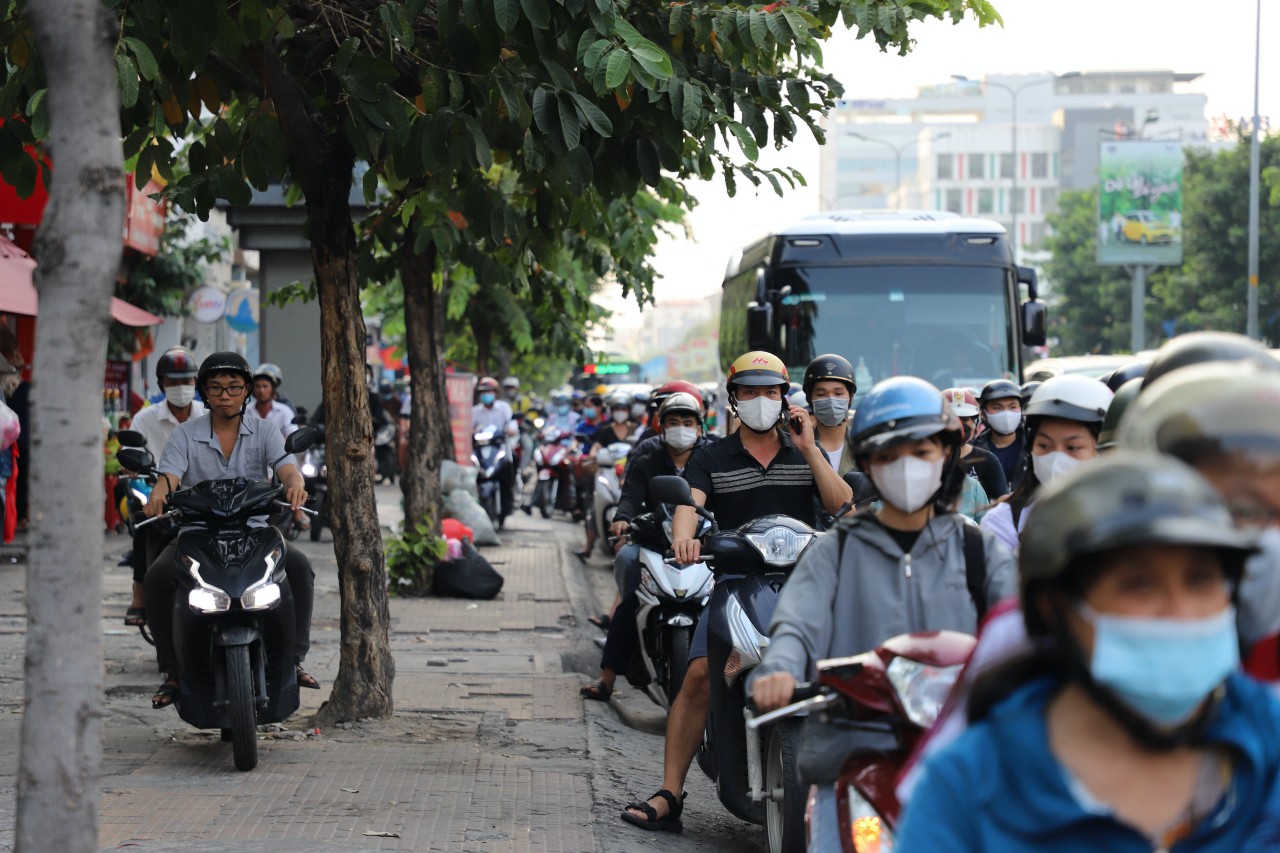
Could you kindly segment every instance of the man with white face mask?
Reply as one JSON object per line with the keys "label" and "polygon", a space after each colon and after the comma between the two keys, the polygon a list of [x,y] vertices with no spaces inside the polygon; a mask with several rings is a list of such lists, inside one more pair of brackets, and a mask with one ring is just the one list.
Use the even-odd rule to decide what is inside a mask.
{"label": "man with white face mask", "polygon": [[[144,436],[148,451],[158,460],[174,430],[181,424],[205,414],[204,404],[195,398],[195,384],[199,365],[193,353],[180,346],[165,351],[156,362],[157,386],[165,393],[165,401],[143,409],[132,419],[131,428]],[[130,562],[134,577],[132,601],[125,618],[125,625],[138,626],[146,623],[142,582],[150,561],[163,550],[167,538],[162,532],[162,525],[154,524],[135,529],[132,554]]]}
{"label": "man with white face mask", "polygon": [[1027,443],[1023,420],[1021,387],[1010,380],[996,380],[986,384],[979,397],[979,406],[988,430],[974,440],[972,445],[992,453],[1000,463],[1010,490],[1017,489],[1028,469],[1028,465],[1025,454]]}
{"label": "man with white face mask", "polygon": [[[1018,591],[1013,557],[992,535],[983,533],[952,510],[965,478],[958,453],[962,440],[959,422],[935,386],[914,377],[898,377],[876,384],[860,403],[852,424],[855,464],[872,479],[882,498],[881,509],[846,518],[807,549],[782,592],[770,626],[770,644],[748,683],[753,702],[764,711],[790,703],[796,684],[813,676],[817,660],[859,654],[900,633],[946,630],[975,634],[981,612]],[[839,850],[833,785],[822,785],[816,817],[828,830],[817,835],[836,841],[833,849]]]}
{"label": "man with white face mask", "polygon": [[[726,381],[731,409],[741,421],[740,429],[723,440],[695,450],[684,472],[695,502],[712,510],[721,529],[733,528],[766,514],[785,514],[812,526],[816,524],[816,502],[833,515],[853,496],[850,487],[841,479],[815,441],[811,419],[804,409],[794,406],[784,410],[783,398],[790,384],[786,366],[776,355],[756,350],[742,355],[731,364]],[[691,643],[689,665],[682,688],[669,714],[664,753],[664,786],[645,802],[631,803],[622,814],[623,821],[648,830],[681,831],[682,795],[685,778],[702,738],[711,693],[706,656],[709,608],[704,610]],[[698,516],[692,507],[678,507],[673,522],[673,552],[683,566],[698,561],[701,543],[695,537]]]}

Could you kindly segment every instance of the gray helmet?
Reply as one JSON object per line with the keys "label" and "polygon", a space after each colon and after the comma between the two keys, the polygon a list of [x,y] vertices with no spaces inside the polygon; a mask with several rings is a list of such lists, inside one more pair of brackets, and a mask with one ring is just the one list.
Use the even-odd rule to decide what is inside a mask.
{"label": "gray helmet", "polygon": [[1109,406],[1098,437],[1098,450],[1109,450],[1119,444],[1120,426],[1124,416],[1138,396],[1142,388],[1142,377],[1137,377],[1130,380],[1118,388]]}
{"label": "gray helmet", "polygon": [[261,363],[253,372],[253,377],[255,381],[260,377],[267,378],[272,384],[277,389],[283,380],[282,372],[278,366],[273,363]]}
{"label": "gray helmet", "polygon": [[1194,332],[1175,337],[1164,344],[1149,367],[1144,378],[1144,388],[1150,387],[1157,381],[1176,370],[1190,365],[1226,361],[1232,362],[1253,361],[1276,371],[1280,366],[1261,343],[1239,334],[1226,332]]}
{"label": "gray helmet", "polygon": [[1231,516],[1217,491],[1194,470],[1169,456],[1115,452],[1042,487],[1020,540],[1019,562],[1024,613],[1034,613],[1037,605],[1027,597],[1037,583],[1060,581],[1075,561],[1126,546],[1165,544],[1209,547],[1223,553],[1228,571],[1238,578],[1245,558],[1253,552],[1253,537],[1235,528]]}

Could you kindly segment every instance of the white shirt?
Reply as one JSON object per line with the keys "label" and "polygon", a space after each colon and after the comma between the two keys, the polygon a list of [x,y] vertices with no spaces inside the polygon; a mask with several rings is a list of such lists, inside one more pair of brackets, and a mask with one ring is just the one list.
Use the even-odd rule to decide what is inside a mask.
{"label": "white shirt", "polygon": [[834,451],[829,451],[824,448],[822,448],[829,460],[831,467],[838,471],[840,466],[845,448],[843,443]]}
{"label": "white shirt", "polygon": [[991,532],[1014,553],[1018,553],[1020,541],[1020,535],[1024,528],[1029,514],[1035,502],[1025,507],[1020,515],[1016,530],[1013,521],[1012,510],[1007,501],[998,504],[984,515],[980,524],[982,528]]}
{"label": "white shirt", "polygon": [[[165,400],[140,410],[132,419],[131,428],[141,433],[145,437],[147,449],[157,461],[162,455],[169,438],[180,423]],[[207,412],[204,405],[200,400],[192,400],[188,421],[199,419]]]}
{"label": "white shirt", "polygon": [[249,405],[245,416],[251,415],[261,420],[267,420],[274,424],[280,429],[282,437],[286,437],[298,428],[292,422],[294,413],[292,409],[274,400],[271,401],[271,408],[265,416],[259,413],[257,401],[253,400]]}
{"label": "white shirt", "polygon": [[475,433],[487,428],[492,428],[496,433],[504,434],[513,419],[513,415],[510,405],[502,400],[496,400],[491,407],[480,404],[473,406],[472,417],[472,428]]}

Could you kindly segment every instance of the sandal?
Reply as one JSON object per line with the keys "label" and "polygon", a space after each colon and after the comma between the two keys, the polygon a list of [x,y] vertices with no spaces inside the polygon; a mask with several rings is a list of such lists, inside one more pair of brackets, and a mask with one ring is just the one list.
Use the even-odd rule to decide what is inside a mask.
{"label": "sandal", "polygon": [[152,698],[152,703],[153,709],[158,710],[172,705],[180,695],[179,683],[176,678],[169,678],[157,691]]}
{"label": "sandal", "polygon": [[[647,801],[630,803],[621,814],[622,821],[649,831],[667,831],[682,834],[683,828],[681,819],[684,801],[688,796],[687,792],[683,793],[678,800],[669,790],[661,789],[649,798],[660,798],[666,800],[669,806],[669,814],[663,818],[658,818],[656,810]],[[631,813],[632,808],[645,814],[643,819]]]}
{"label": "sandal", "polygon": [[300,663],[296,665],[296,678],[298,686],[310,689],[320,689],[320,684],[317,679],[312,676],[305,671]]}
{"label": "sandal", "polygon": [[129,607],[124,618],[124,625],[130,627],[142,627],[146,625],[146,612],[144,607]]}
{"label": "sandal", "polygon": [[611,624],[611,617],[607,614],[602,614],[597,616],[588,617],[588,621],[593,625],[604,631],[608,631]]}
{"label": "sandal", "polygon": [[585,686],[580,689],[580,696],[588,699],[597,701],[608,702],[613,692],[613,687],[605,682],[601,681],[594,684]]}
{"label": "sandal", "polygon": [[585,550],[573,552],[574,556],[581,562],[585,564],[590,556],[590,552]]}

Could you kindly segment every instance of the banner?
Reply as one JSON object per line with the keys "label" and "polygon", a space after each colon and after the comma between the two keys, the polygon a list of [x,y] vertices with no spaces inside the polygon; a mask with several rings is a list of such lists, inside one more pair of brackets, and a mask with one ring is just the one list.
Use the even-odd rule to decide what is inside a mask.
{"label": "banner", "polygon": [[1182,177],[1183,159],[1180,141],[1108,141],[1101,144],[1099,163],[1100,184],[1097,229],[1097,262],[1101,265],[1179,265],[1182,261]]}
{"label": "banner", "polygon": [[474,390],[477,379],[475,375],[466,373],[446,373],[446,388],[450,417],[450,424],[454,445],[455,461],[461,465],[469,465],[472,449],[472,411],[474,403]]}

